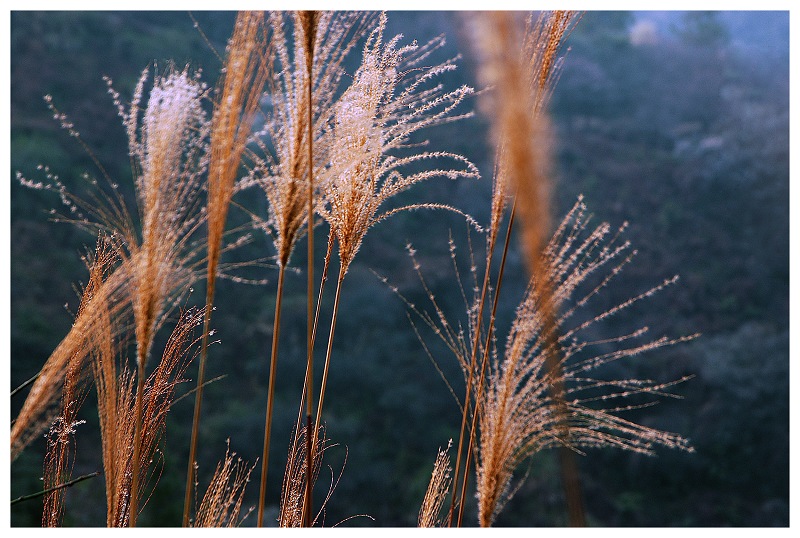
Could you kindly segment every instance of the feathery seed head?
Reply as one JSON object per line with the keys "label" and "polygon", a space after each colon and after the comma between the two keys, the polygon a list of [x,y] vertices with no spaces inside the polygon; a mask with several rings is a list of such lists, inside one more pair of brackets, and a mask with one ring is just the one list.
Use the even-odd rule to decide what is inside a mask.
{"label": "feathery seed head", "polygon": [[[377,27],[372,30],[364,46],[361,65],[353,77],[353,81],[336,104],[332,130],[335,144],[331,149],[329,167],[322,171],[324,205],[320,210],[337,240],[342,274],[346,272],[369,228],[395,212],[416,207],[435,207],[423,204],[381,212],[381,208],[389,199],[419,182],[435,177],[478,177],[478,170],[462,156],[444,152],[408,152],[413,134],[422,129],[463,118],[470,114],[453,114],[454,109],[472,92],[472,88],[462,87],[447,93],[435,80],[439,75],[454,68],[454,61],[450,60],[431,66],[421,65],[442,42],[440,38],[420,47],[416,42],[400,47],[401,34],[384,43],[383,36],[387,20],[385,13],[381,15]],[[414,173],[405,173],[405,166],[424,161],[447,161],[454,161],[459,168],[435,169]]]}
{"label": "feathery seed head", "polygon": [[[506,342],[504,354],[493,361],[483,395],[477,470],[480,522],[488,526],[511,495],[510,484],[514,470],[525,458],[542,449],[562,445],[574,448],[610,446],[650,454],[657,445],[691,451],[688,441],[679,435],[636,424],[620,417],[619,413],[638,406],[601,407],[603,403],[617,401],[633,396],[672,396],[665,389],[686,379],[662,383],[637,379],[605,381],[588,373],[605,364],[691,339],[695,336],[646,340],[646,329],[602,339],[590,339],[587,329],[661,290],[675,280],[670,279],[600,314],[587,314],[588,303],[631,261],[630,244],[620,240],[620,232],[613,234],[605,223],[589,229],[583,203],[579,201],[562,222],[546,248],[543,261],[547,283],[537,283],[534,276],[519,307]],[[614,345],[616,350],[594,352]]]}
{"label": "feathery seed head", "polygon": [[[270,68],[272,73],[264,99],[268,104],[263,126],[253,137],[252,142],[260,149],[253,157],[251,173],[239,183],[238,188],[258,186],[265,192],[269,206],[267,219],[254,218],[255,224],[273,238],[279,264],[286,265],[296,242],[304,232],[308,216],[307,200],[308,186],[308,84],[312,88],[314,190],[319,192],[325,179],[319,174],[327,165],[331,148],[336,144],[331,132],[335,102],[340,93],[339,87],[345,72],[343,63],[371,19],[371,15],[352,12],[302,12],[297,16],[273,11],[268,21],[275,51]],[[292,22],[294,26],[293,38],[286,33]],[[320,205],[319,196],[315,194],[316,205]],[[308,78],[310,60],[312,77]],[[313,54],[308,54],[313,45]]]}
{"label": "feathery seed head", "polygon": [[449,488],[451,480],[450,473],[451,469],[450,464],[450,458],[448,452],[452,445],[452,440],[450,440],[446,449],[440,449],[437,455],[429,484],[425,494],[418,518],[418,527],[423,528],[435,527],[439,522],[439,515]]}

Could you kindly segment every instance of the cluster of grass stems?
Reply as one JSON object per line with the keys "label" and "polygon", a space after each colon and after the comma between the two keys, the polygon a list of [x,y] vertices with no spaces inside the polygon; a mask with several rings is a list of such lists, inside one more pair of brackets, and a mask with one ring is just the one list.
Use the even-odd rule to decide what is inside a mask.
{"label": "cluster of grass stems", "polygon": [[[244,492],[254,468],[227,450],[199,503],[196,464],[216,280],[239,266],[220,262],[224,253],[247,242],[252,232],[228,229],[228,212],[238,191],[255,190],[267,198],[267,215],[249,214],[253,230],[271,237],[278,274],[271,346],[266,357],[269,371],[256,524],[264,525],[284,280],[294,247],[307,236],[307,366],[281,489],[278,524],[287,527],[319,525],[331,488],[321,502],[312,495],[328,446],[323,413],[343,281],[369,229],[398,212],[437,208],[461,214],[485,239],[482,277],[473,263],[471,297],[461,287],[467,322],[452,324],[427,287],[412,247],[408,248],[434,313],[407,304],[415,319],[432,330],[454,354],[465,378],[458,441],[439,451],[417,520],[420,527],[464,525],[464,504],[472,471],[478,500],[478,524],[489,527],[514,493],[513,474],[531,455],[545,448],[559,448],[570,524],[585,525],[574,455],[583,447],[611,446],[650,454],[657,445],[692,450],[683,437],[626,421],[619,414],[635,405],[605,404],[634,395],[665,395],[672,384],[633,379],[603,380],[590,375],[597,366],[691,338],[645,339],[646,328],[600,340],[585,338],[586,329],[673,283],[672,278],[611,309],[587,315],[592,300],[636,254],[606,223],[591,228],[581,199],[550,236],[550,136],[545,108],[559,74],[561,46],[579,17],[575,12],[550,12],[528,17],[524,27],[511,12],[472,14],[484,109],[488,110],[496,149],[489,222],[483,227],[455,207],[429,202],[392,207],[391,198],[432,178],[479,178],[479,171],[466,157],[445,151],[420,151],[417,132],[470,116],[460,108],[475,92],[470,87],[447,90],[437,80],[456,67],[455,60],[432,60],[445,41],[441,36],[423,45],[385,36],[386,14],[307,12],[239,12],[217,85],[209,89],[190,68],[156,67],[153,82],[145,69],[128,106],[108,81],[108,88],[128,135],[136,198],[133,210],[98,161],[96,167],[108,186],[87,175],[96,188],[88,199],[73,196],[53,172],[42,166],[43,181],[19,177],[28,186],[57,192],[66,210],[57,217],[95,233],[98,245],[86,258],[89,275],[74,324],[42,368],[11,428],[11,453],[15,457],[48,426],[43,526],[59,526],[64,513],[64,484],[70,483],[79,408],[93,382],[97,393],[108,526],[134,527],[163,466],[159,446],[178,384],[184,382],[191,360],[198,358],[193,419],[187,466],[182,526],[233,526],[241,524]],[[499,345],[495,323],[508,252],[516,227],[531,276],[504,345]],[[339,261],[321,376],[316,375],[314,355],[323,297],[334,250]],[[315,280],[314,228],[325,226],[329,238],[319,280]],[[177,311],[179,318],[160,356],[154,356],[154,337]],[[205,307],[182,308],[192,285],[205,279]],[[55,118],[83,145],[74,125],[46,98]],[[360,65],[354,73],[346,73],[345,61],[361,47]],[[457,248],[450,240],[454,266]],[[454,467],[449,450],[456,445]]]}

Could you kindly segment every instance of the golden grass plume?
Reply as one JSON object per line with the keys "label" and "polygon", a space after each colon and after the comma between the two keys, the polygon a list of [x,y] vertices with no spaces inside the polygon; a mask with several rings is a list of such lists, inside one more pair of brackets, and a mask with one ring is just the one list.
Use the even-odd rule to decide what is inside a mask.
{"label": "golden grass plume", "polygon": [[418,527],[423,528],[437,527],[441,522],[440,514],[445,498],[448,492],[451,479],[450,474],[451,470],[448,452],[452,444],[452,439],[448,444],[447,448],[443,450],[439,449],[434,465],[430,482],[426,491],[418,517]]}
{"label": "golden grass plume", "polygon": [[[544,288],[533,278],[517,311],[502,354],[492,362],[482,398],[478,452],[477,482],[480,524],[488,527],[513,493],[510,484],[514,470],[531,454],[548,447],[567,446],[577,451],[581,447],[614,447],[651,454],[656,446],[692,450],[687,440],[676,434],[637,424],[620,417],[621,413],[653,402],[625,404],[626,398],[646,396],[674,396],[666,390],[686,378],[663,383],[640,379],[609,380],[593,376],[592,371],[606,364],[692,339],[696,335],[673,338],[662,336],[648,341],[646,326],[627,334],[593,339],[587,330],[604,320],[618,314],[675,282],[677,277],[665,281],[599,314],[589,312],[590,301],[618,275],[634,256],[629,242],[620,240],[624,225],[615,234],[606,222],[590,229],[581,199],[563,220],[542,255],[548,281]],[[553,384],[563,386],[563,396],[552,391]],[[549,298],[541,296],[539,289],[553,290]],[[550,312],[560,313],[553,323],[547,320]],[[549,360],[555,360],[560,368],[549,368]]]}
{"label": "golden grass plume", "polygon": [[235,527],[240,525],[243,519],[241,512],[245,490],[250,478],[253,466],[248,467],[247,463],[230,451],[229,441],[224,459],[217,466],[192,523],[193,527]]}

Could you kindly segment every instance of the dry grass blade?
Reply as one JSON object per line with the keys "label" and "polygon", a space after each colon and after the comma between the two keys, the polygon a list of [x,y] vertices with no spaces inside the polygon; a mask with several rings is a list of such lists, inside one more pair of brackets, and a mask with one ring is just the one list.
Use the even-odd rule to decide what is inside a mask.
{"label": "dry grass blade", "polygon": [[[69,482],[75,459],[75,427],[82,422],[77,420],[77,414],[86,396],[85,388],[81,385],[85,376],[83,356],[77,349],[67,365],[61,400],[61,412],[50,428],[47,438],[47,449],[44,466],[44,486],[46,490]],[[77,316],[85,316],[87,308],[104,310],[98,305],[103,300],[96,297],[106,275],[116,259],[107,242],[101,238],[97,243],[95,254],[86,259],[89,271],[89,280],[84,288]],[[42,525],[46,527],[55,527],[60,526],[64,511],[65,488],[56,489],[45,495]]]}
{"label": "dry grass blade", "polygon": [[423,528],[437,527],[441,522],[439,518],[444,501],[449,489],[450,481],[450,460],[448,452],[452,444],[451,440],[445,450],[439,450],[434,465],[431,478],[422,503],[418,518],[418,527]]}
{"label": "dry grass blade", "polygon": [[[304,502],[306,491],[306,482],[310,479],[312,486],[317,482],[322,465],[323,452],[331,446],[325,437],[324,427],[314,438],[315,444],[312,451],[313,457],[310,474],[307,474],[306,456],[308,452],[306,446],[308,439],[306,428],[302,426],[293,436],[293,440],[289,449],[281,494],[278,523],[279,527],[297,528],[304,525]],[[318,520],[314,519],[306,526],[312,526]],[[320,512],[324,507],[320,507]]]}
{"label": "dry grass blade", "polygon": [[194,518],[193,527],[235,527],[240,525],[241,521],[240,516],[245,489],[250,479],[250,475],[254,467],[250,467],[233,453],[230,453],[229,440],[225,458],[217,466],[214,474]]}

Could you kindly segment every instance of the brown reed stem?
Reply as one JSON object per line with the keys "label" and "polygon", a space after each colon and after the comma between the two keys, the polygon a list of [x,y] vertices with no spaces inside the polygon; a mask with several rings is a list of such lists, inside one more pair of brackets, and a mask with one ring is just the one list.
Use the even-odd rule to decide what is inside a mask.
{"label": "brown reed stem", "polygon": [[[326,353],[316,417],[312,432],[307,434],[308,438],[308,443],[316,445],[316,437],[320,427],[321,421],[321,414],[327,383],[334,334],[339,307],[340,295],[344,274],[342,267],[340,267],[334,301],[330,330],[328,340]],[[307,448],[307,472],[306,495],[304,501],[304,525],[310,526],[311,520],[305,520],[305,516],[310,516],[310,507],[311,501],[309,484],[310,480],[311,463],[315,456],[313,446],[310,454]],[[307,414],[307,422],[310,427],[310,416]]]}
{"label": "brown reed stem", "polygon": [[500,264],[487,334],[487,338],[481,367],[481,374],[478,386],[478,393],[476,397],[472,423],[470,429],[470,435],[465,462],[464,477],[459,505],[459,513],[457,526],[461,527],[463,519],[463,501],[465,493],[475,436],[475,431],[480,410],[480,405],[485,381],[485,377],[494,326],[507,256],[516,210],[516,196],[511,210],[503,248],[503,252]]}
{"label": "brown reed stem", "polygon": [[[454,477],[452,486],[451,503],[448,518],[448,528],[452,525],[461,461],[464,437],[469,409],[469,403],[472,391],[477,350],[480,342],[480,332],[483,316],[483,312],[490,279],[490,272],[495,244],[495,233],[490,236],[491,243],[488,250],[484,277],[476,322],[475,333],[471,355],[468,378],[462,415],[462,420],[457,451],[456,463],[454,469]],[[466,471],[463,478],[466,483]]]}
{"label": "brown reed stem", "polygon": [[[545,366],[547,374],[551,378],[550,391],[555,404],[556,413],[560,421],[560,434],[565,442],[569,439],[568,411],[564,397],[566,393],[564,383],[562,361],[559,356],[558,326],[554,316],[554,308],[549,305],[544,308],[545,313],[543,333],[545,337],[545,344],[542,348],[554,350],[545,356]],[[573,450],[568,446],[561,444],[558,448],[562,479],[569,524],[572,527],[586,527],[586,521],[577,462]],[[542,281],[540,294],[544,301],[551,302],[552,294],[550,289]]]}
{"label": "brown reed stem", "polygon": [[[320,425],[322,407],[326,389],[330,360],[332,352],[332,344],[339,307],[340,294],[344,275],[341,265],[337,279],[337,286],[334,300],[332,317],[327,347],[316,417],[312,431],[311,415],[307,413],[307,445],[316,445],[316,438]],[[304,526],[311,526],[311,508],[312,496],[311,471],[314,455],[314,446],[310,449],[306,447],[306,491],[304,499]],[[329,242],[329,253],[333,243]],[[327,274],[327,262],[324,273]],[[309,371],[307,379],[311,378]],[[308,400],[312,398],[309,393]]]}
{"label": "brown reed stem", "polygon": [[[306,79],[307,97],[308,177],[307,222],[308,226],[307,237],[308,252],[307,257],[307,362],[308,366],[307,387],[307,422],[309,422],[313,412],[312,390],[313,386],[314,309],[313,298],[314,292],[314,222],[313,193],[314,186],[313,177],[313,100],[312,82],[314,35],[317,12],[308,12],[309,20],[305,28],[307,49],[306,54],[306,61],[307,75]],[[312,486],[309,473],[307,471],[306,490],[306,497],[304,518],[305,526],[311,526]],[[310,471],[312,451],[311,443],[307,443],[306,450],[307,464]]]}
{"label": "brown reed stem", "polygon": [[[313,468],[313,454],[312,441],[316,442],[316,429],[312,438],[309,433],[307,436],[306,450],[305,485],[305,491],[303,507],[302,527],[311,527],[313,524],[312,514],[313,494],[313,482],[312,478]],[[311,432],[312,422],[312,416],[309,412],[306,416],[306,431]]]}
{"label": "brown reed stem", "polygon": [[321,414],[326,388],[332,349],[333,340],[336,323],[339,307],[340,294],[344,275],[340,267],[339,275],[337,279],[337,285],[333,307],[333,311],[326,353],[326,357],[324,366],[316,417],[314,428],[314,440],[316,440],[316,434],[321,424]]}
{"label": "brown reed stem", "polygon": [[[327,281],[331,257],[334,244],[332,234],[329,238],[322,273],[313,323],[312,336],[312,349],[315,342],[317,332],[322,301],[325,285]],[[301,428],[301,421],[303,406],[303,401],[312,402],[311,398],[306,399],[306,391],[311,389],[313,386],[309,380],[312,379],[312,375],[313,361],[309,361],[307,365],[300,408],[298,412],[297,423],[295,434],[294,447],[296,445]],[[313,405],[309,404],[309,410],[306,415],[306,432],[310,432],[313,425],[312,422]],[[313,492],[309,490],[307,480],[306,487],[306,491],[304,497],[304,512],[303,517],[311,517],[311,510],[306,511],[306,498],[310,499]],[[312,451],[306,445],[306,461],[311,462]]]}
{"label": "brown reed stem", "polygon": [[[342,287],[342,283],[344,280],[344,273],[341,267],[339,269],[339,275],[336,281],[336,294],[333,300],[333,314],[331,317],[331,330],[328,336],[328,347],[325,353],[325,366],[322,371],[322,383],[319,389],[319,402],[317,402],[317,417],[314,423],[314,431],[309,436],[309,440],[316,445],[317,440],[317,436],[322,418],[322,405],[325,399],[325,389],[328,384],[328,372],[331,362],[331,355],[333,351],[333,335],[336,328],[336,318],[339,313],[339,299],[341,295]],[[308,506],[304,509],[308,512]]]}
{"label": "brown reed stem", "polygon": [[266,411],[264,442],[262,457],[262,466],[257,519],[257,526],[262,528],[265,500],[270,442],[271,433],[277,360],[283,290],[284,286],[285,265],[281,264],[279,268],[272,342],[268,391],[268,397]]}
{"label": "brown reed stem", "polygon": [[203,396],[203,389],[205,385],[205,369],[210,328],[210,323],[215,287],[215,277],[209,272],[207,281],[206,308],[204,314],[204,321],[197,384],[190,445],[187,474],[187,480],[184,503],[183,526],[188,527],[189,523],[195,471],[196,451]]}
{"label": "brown reed stem", "polygon": [[129,527],[134,528],[137,520],[140,472],[139,462],[141,449],[142,422],[145,375],[145,356],[140,356],[137,362],[137,390],[135,402],[134,421],[134,437],[133,456],[131,462],[131,471],[132,479],[129,503]]}
{"label": "brown reed stem", "polygon": [[[332,236],[329,236],[329,239],[324,263],[315,311],[312,334],[312,342],[315,344],[318,327],[322,300],[329,270],[329,264],[334,244]],[[296,424],[297,424],[296,434],[298,435],[301,430],[301,423],[304,404],[306,401],[306,392],[308,388],[309,380],[309,376],[314,373],[309,371],[309,365],[307,364],[303,387],[301,395]]]}

